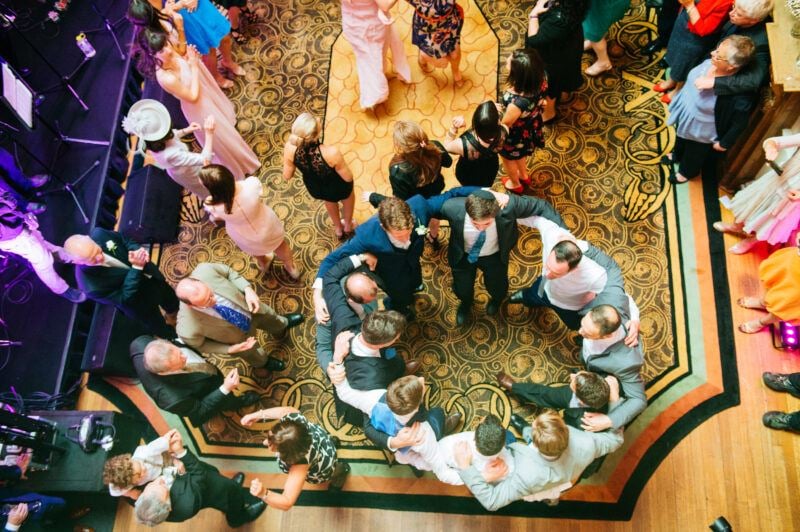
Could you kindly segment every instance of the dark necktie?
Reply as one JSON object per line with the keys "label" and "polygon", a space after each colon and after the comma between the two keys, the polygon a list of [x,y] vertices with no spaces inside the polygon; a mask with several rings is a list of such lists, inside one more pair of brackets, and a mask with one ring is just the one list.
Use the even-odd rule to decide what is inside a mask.
{"label": "dark necktie", "polygon": [[246,332],[250,329],[250,319],[244,314],[232,308],[217,303],[213,308],[222,318],[243,331]]}
{"label": "dark necktie", "polygon": [[480,231],[478,236],[476,240],[470,250],[468,254],[468,262],[472,264],[476,263],[480,255],[481,250],[485,242],[486,238],[486,231]]}

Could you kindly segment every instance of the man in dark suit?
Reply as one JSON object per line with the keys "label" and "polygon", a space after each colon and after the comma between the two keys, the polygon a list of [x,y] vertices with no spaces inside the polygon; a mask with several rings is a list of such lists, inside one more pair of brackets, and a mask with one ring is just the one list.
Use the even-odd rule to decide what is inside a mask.
{"label": "man in dark suit", "polygon": [[508,289],[508,266],[510,253],[516,245],[519,235],[517,220],[534,216],[546,217],[556,223],[563,224],[560,216],[550,204],[543,200],[536,198],[513,196],[509,198],[507,205],[501,208],[493,194],[483,190],[472,192],[467,198],[456,198],[445,201],[437,215],[449,220],[451,228],[448,250],[448,261],[452,270],[454,291],[460,302],[456,317],[456,325],[462,325],[468,320],[474,297],[474,283],[478,268],[483,272],[485,284],[491,298],[487,307],[487,315],[496,315]]}
{"label": "man in dark suit", "polygon": [[150,526],[155,526],[165,521],[172,522],[182,522],[192,518],[203,508],[213,508],[225,513],[228,525],[234,529],[258,518],[266,508],[266,504],[252,495],[241,485],[245,475],[239,474],[233,479],[222,476],[216,468],[198,460],[193,454],[184,448],[180,434],[176,433],[170,441],[170,451],[183,462],[186,473],[176,477],[170,487],[162,476],[147,485],[135,503],[135,516],[140,523]]}
{"label": "man in dark suit", "polygon": [[343,258],[365,252],[371,253],[377,257],[378,265],[376,272],[386,283],[384,288],[389,298],[387,307],[403,313],[413,319],[413,294],[422,283],[420,258],[424,250],[425,235],[432,212],[438,211],[442,204],[450,198],[464,196],[478,189],[477,187],[459,187],[428,199],[417,194],[406,201],[373,193],[368,196],[372,206],[379,206],[379,212],[357,228],[354,237],[328,255],[322,262],[316,279],[313,285],[316,318],[319,323],[326,323],[329,318],[328,309],[322,294],[323,279],[327,271]]}
{"label": "man in dark suit", "polygon": [[205,361],[200,353],[185,345],[179,345],[149,336],[141,336],[132,342],[130,349],[133,365],[145,390],[160,408],[175,414],[187,417],[193,425],[199,426],[220,412],[238,409],[257,403],[260,398],[256,392],[248,391],[238,397],[231,394],[239,386],[239,377],[236,369],[231,370],[224,379],[218,369]]}
{"label": "man in dark suit", "polygon": [[[154,334],[166,338],[175,337],[174,328],[179,302],[172,288],[155,265],[149,261],[149,253],[137,243],[117,232],[96,228],[89,235],[73,235],[65,241],[64,248],[76,264],[76,279],[80,288],[90,298],[100,303],[111,304],[127,316],[144,324]],[[164,310],[166,317],[162,316],[159,306]]]}

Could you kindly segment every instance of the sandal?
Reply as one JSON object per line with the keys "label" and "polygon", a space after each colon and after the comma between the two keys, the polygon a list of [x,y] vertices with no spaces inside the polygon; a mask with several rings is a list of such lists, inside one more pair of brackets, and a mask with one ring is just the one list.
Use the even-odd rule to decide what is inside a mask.
{"label": "sandal", "polygon": [[760,310],[766,310],[766,308],[761,302],[761,300],[755,297],[742,297],[737,299],[736,303],[742,308]]}
{"label": "sandal", "polygon": [[434,71],[434,67],[429,64],[425,62],[420,58],[418,58],[418,63],[420,67],[421,70],[425,73],[431,73]]}
{"label": "sandal", "polygon": [[301,275],[301,271],[300,270],[296,265],[292,268],[287,267],[284,263],[284,269],[289,276],[295,281],[299,279]]}
{"label": "sandal", "polygon": [[652,89],[653,91],[661,93],[665,93],[674,89],[675,85],[667,86],[668,82],[663,80],[654,85]]}
{"label": "sandal", "polygon": [[604,66],[599,66],[597,61],[595,63],[588,67],[584,72],[587,76],[594,77],[598,76],[603,73],[609,71],[613,68],[613,65],[610,63]]}
{"label": "sandal", "polygon": [[738,326],[738,330],[746,334],[754,334],[759,332],[768,326],[762,324],[760,319],[742,323]]}
{"label": "sandal", "polygon": [[742,236],[747,236],[747,234],[742,230],[741,226],[732,223],[717,221],[712,224],[712,226],[717,232],[725,233]]}
{"label": "sandal", "polygon": [[240,65],[236,63],[234,67],[223,62],[222,66],[232,74],[236,76],[242,76],[246,75],[246,70]]}
{"label": "sandal", "polygon": [[231,30],[230,35],[233,40],[238,44],[240,45],[245,44],[248,42],[248,37],[236,30]]}
{"label": "sandal", "polygon": [[229,89],[233,87],[234,86],[234,82],[228,79],[224,78],[220,79],[216,80],[221,89]]}

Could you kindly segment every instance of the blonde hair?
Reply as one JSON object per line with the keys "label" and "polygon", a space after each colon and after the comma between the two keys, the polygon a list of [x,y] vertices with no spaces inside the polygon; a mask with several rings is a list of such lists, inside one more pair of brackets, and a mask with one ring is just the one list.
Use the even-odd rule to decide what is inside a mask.
{"label": "blonde hair", "polygon": [[556,458],[560,457],[567,448],[569,443],[569,431],[564,421],[559,414],[554,411],[548,410],[538,416],[532,424],[532,436],[534,444],[540,453],[548,457],[552,457]]}
{"label": "blonde hair", "polygon": [[304,112],[297,117],[292,125],[291,134],[289,135],[288,142],[296,146],[300,146],[309,141],[314,141],[319,138],[320,130],[319,123],[315,117],[310,113]]}
{"label": "blonde hair", "polygon": [[397,164],[403,162],[407,163],[416,169],[418,173],[416,186],[419,188],[427,185],[435,181],[439,175],[442,155],[438,148],[430,142],[427,135],[417,123],[409,121],[397,121],[394,126],[393,133],[393,140],[396,153],[390,164]]}

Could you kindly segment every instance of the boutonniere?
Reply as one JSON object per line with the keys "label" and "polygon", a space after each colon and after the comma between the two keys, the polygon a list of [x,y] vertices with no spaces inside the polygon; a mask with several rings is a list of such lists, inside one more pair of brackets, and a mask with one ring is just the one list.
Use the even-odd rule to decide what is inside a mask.
{"label": "boutonniere", "polygon": [[421,223],[419,225],[415,227],[415,233],[420,236],[426,236],[429,232],[429,228]]}
{"label": "boutonniere", "polygon": [[114,253],[117,248],[116,244],[113,240],[109,240],[105,243],[106,247],[106,248],[109,252]]}

